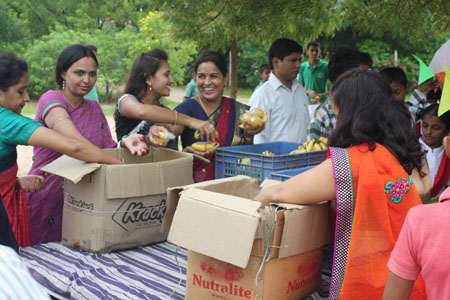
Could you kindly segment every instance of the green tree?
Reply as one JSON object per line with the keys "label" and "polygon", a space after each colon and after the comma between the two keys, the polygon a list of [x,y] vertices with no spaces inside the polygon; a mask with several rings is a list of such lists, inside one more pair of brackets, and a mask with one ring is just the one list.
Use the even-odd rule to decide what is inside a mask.
{"label": "green tree", "polygon": [[338,15],[334,14],[335,2],[330,0],[318,1],[301,0],[295,1],[281,0],[277,1],[261,0],[248,0],[244,1],[230,0],[207,1],[179,0],[161,1],[160,4],[166,15],[173,23],[178,37],[197,41],[200,47],[207,47],[219,50],[231,49],[231,60],[230,76],[231,80],[230,93],[232,97],[236,97],[237,85],[237,41],[248,39],[266,44],[281,36],[293,38],[301,42],[314,37],[322,33],[332,33],[334,21],[338,19]]}

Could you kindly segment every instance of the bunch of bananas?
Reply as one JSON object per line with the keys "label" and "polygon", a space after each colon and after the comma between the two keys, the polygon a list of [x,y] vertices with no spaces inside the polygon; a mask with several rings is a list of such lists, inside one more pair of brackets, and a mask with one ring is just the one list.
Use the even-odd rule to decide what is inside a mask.
{"label": "bunch of bananas", "polygon": [[196,142],[191,145],[191,147],[195,150],[200,152],[204,152],[211,151],[216,149],[220,146],[218,142]]}
{"label": "bunch of bananas", "polygon": [[[252,130],[261,127],[263,123],[267,123],[268,119],[268,117],[267,112],[264,111],[258,108],[254,108],[253,112],[246,112],[241,115],[241,121],[245,123],[250,122]],[[239,128],[243,128],[243,124],[241,124]]]}
{"label": "bunch of bananas", "polygon": [[290,152],[290,154],[295,154],[309,152],[315,151],[326,150],[327,149],[328,139],[324,137],[320,137],[318,140],[314,139],[307,142],[301,145],[296,149]]}
{"label": "bunch of bananas", "polygon": [[[197,139],[201,139],[200,131],[196,130],[194,133],[194,138]],[[214,134],[215,139],[217,139],[219,136],[217,129],[216,131],[215,129]]]}
{"label": "bunch of bananas", "polygon": [[265,151],[261,154],[265,155],[270,156],[275,156],[275,153],[272,152],[268,150]]}

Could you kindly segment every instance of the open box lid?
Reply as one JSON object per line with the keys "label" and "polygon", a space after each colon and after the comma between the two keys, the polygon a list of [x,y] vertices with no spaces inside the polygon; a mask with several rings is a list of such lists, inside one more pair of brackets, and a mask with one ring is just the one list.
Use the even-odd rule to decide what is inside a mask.
{"label": "open box lid", "polygon": [[173,220],[172,224],[168,237],[168,241],[177,245],[240,267],[245,268],[248,262],[252,248],[255,235],[259,222],[259,215],[258,211],[260,203],[252,200],[198,189],[189,189],[182,192]]}
{"label": "open box lid", "polygon": [[69,180],[76,184],[86,175],[96,170],[102,166],[98,163],[89,163],[75,159],[65,155],[63,155],[58,158],[45,166],[41,168],[42,171],[60,176]]}
{"label": "open box lid", "polygon": [[107,199],[127,198],[159,194],[166,194],[168,186],[177,186],[182,182],[186,182],[184,178],[192,178],[192,156],[184,153],[167,149],[152,149],[149,154],[142,156],[132,156],[126,149],[120,148],[103,150],[120,159],[124,158],[127,164],[123,165],[112,165],[84,162],[64,155],[55,160],[41,169],[42,171],[58,175],[76,184],[81,181],[83,177],[100,168],[101,168],[105,185],[105,195]]}
{"label": "open box lid", "polygon": [[168,241],[197,252],[235,265],[243,268],[247,266],[256,232],[259,224],[260,215],[258,211],[261,203],[247,199],[259,191],[257,182],[245,176],[236,177],[200,183],[177,188],[168,189],[168,204],[172,203],[171,212],[174,216],[168,216],[169,208],[166,212],[165,223],[166,228],[170,227]]}

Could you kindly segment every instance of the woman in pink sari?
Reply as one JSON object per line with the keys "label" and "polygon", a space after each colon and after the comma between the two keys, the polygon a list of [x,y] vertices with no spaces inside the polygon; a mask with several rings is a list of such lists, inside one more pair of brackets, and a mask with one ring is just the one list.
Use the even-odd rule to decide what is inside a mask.
{"label": "woman in pink sari", "polygon": [[[48,91],[42,95],[38,102],[35,120],[41,124],[58,132],[63,135],[83,140],[103,149],[117,147],[116,143],[112,138],[108,124],[100,106],[96,101],[84,99],[85,95],[91,90],[95,83],[98,63],[94,53],[84,45],[74,44],[64,49],[59,56],[56,67],[56,81],[60,89]],[[29,174],[45,176],[45,189],[38,192],[28,194],[28,216],[31,245],[61,240],[63,201],[63,178],[52,174],[46,174],[39,169],[61,156],[61,154],[41,147],[34,147],[33,164]],[[138,139],[144,136],[133,135],[123,140],[123,144],[134,154],[145,154],[149,148],[134,149],[131,145],[143,143]]]}

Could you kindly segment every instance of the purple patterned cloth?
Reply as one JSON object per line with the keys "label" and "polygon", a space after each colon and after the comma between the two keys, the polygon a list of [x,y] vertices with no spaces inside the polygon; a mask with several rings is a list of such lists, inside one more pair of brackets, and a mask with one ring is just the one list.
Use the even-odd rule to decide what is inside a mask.
{"label": "purple patterned cloth", "polygon": [[21,248],[20,255],[23,261],[36,281],[48,290],[50,294],[60,299],[115,299],[119,300],[140,299],[164,300],[169,299],[180,300],[184,299],[185,292],[187,251],[176,246],[167,242],[105,254],[93,254],[71,248],[58,243],[50,243]]}
{"label": "purple patterned cloth", "polygon": [[[27,194],[29,211],[30,239],[31,245],[61,240],[63,201],[63,178],[49,173],[45,178],[46,187],[39,192]],[[84,100],[77,108],[72,109],[63,95],[58,91],[48,91],[42,95],[38,102],[35,120],[45,126],[44,118],[53,108],[60,107],[66,109],[72,121],[82,135],[93,144],[103,149],[116,147],[116,143],[112,138],[110,130],[106,119],[99,104],[93,100]],[[38,147],[34,147],[33,156],[33,165],[29,173],[42,176],[43,172],[39,169],[62,155],[49,149]]]}

